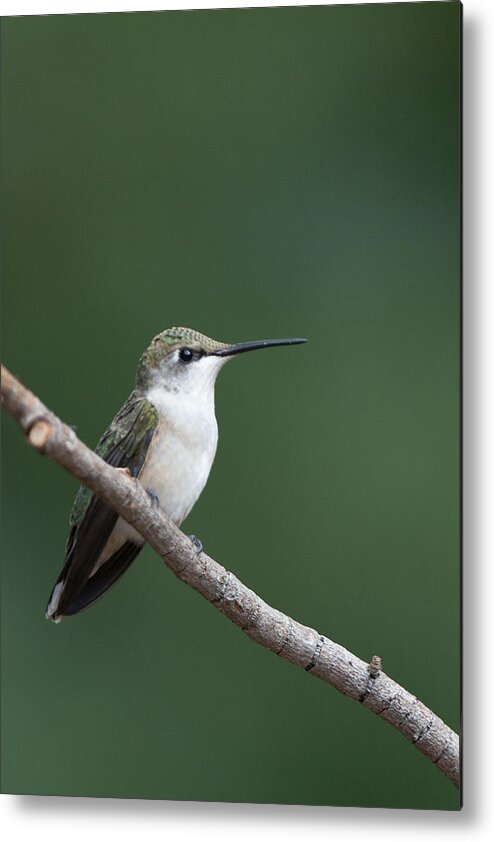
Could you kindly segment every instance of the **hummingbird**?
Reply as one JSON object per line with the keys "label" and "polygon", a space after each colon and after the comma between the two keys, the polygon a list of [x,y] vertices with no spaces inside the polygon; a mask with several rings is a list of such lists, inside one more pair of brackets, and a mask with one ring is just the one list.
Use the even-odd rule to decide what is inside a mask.
{"label": "hummingbird", "polygon": [[[130,476],[139,480],[152,500],[179,526],[191,510],[206,484],[216,452],[218,433],[214,404],[214,388],[217,375],[224,364],[234,356],[257,349],[303,343],[305,338],[275,339],[228,344],[214,340],[194,330],[182,327],[172,327],[158,334],[142,355],[138,364],[134,389],[100,439],[94,451],[110,465],[127,472]],[[73,504],[63,567],[51,593],[45,616],[56,622],[81,611],[103,595],[125,572],[143,547],[144,540],[136,530],[88,489],[81,485]],[[190,536],[199,553],[203,545],[195,536]]]}

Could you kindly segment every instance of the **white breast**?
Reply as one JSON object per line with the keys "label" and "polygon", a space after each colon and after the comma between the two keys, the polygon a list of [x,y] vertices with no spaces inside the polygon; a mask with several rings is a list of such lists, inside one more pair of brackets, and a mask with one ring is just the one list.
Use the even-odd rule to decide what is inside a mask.
{"label": "white breast", "polygon": [[183,521],[197,500],[207,481],[217,448],[218,430],[214,410],[214,400],[197,400],[197,396],[188,396],[164,390],[157,387],[146,396],[157,408],[160,420],[143,469],[140,476],[141,483],[158,497],[160,506],[178,526]]}
{"label": "white breast", "polygon": [[[178,526],[183,521],[194,505],[206,484],[215,455],[218,438],[218,432],[214,409],[214,383],[218,372],[228,358],[211,355],[204,357],[192,367],[187,369],[187,379],[168,377],[168,388],[155,384],[145,396],[158,410],[159,422],[139,478],[144,487],[158,497],[160,507]],[[94,568],[96,571],[127,539],[141,545],[144,538],[120,516],[114,529]]]}

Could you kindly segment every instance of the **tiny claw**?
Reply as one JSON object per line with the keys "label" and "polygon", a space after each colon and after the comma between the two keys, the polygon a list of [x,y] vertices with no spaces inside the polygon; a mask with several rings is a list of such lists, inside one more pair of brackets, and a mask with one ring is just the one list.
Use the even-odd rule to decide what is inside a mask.
{"label": "tiny claw", "polygon": [[146,489],[147,495],[148,495],[153,506],[159,507],[159,498],[155,493],[155,492],[148,488]]}
{"label": "tiny claw", "polygon": [[200,539],[198,538],[194,535],[188,535],[189,538],[193,544],[195,548],[198,555],[202,552],[203,552],[203,545]]}

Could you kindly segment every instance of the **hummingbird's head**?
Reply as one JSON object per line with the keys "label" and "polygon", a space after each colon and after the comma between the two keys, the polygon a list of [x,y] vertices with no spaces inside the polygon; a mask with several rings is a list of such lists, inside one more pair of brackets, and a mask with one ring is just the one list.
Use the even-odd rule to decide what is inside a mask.
{"label": "hummingbird's head", "polygon": [[244,352],[261,348],[302,343],[306,339],[287,339],[267,340],[230,344],[217,341],[189,328],[179,327],[172,327],[157,335],[153,340],[140,359],[137,372],[136,384],[139,389],[144,391],[157,386],[177,392],[193,392],[214,386],[215,379],[220,369],[231,357]]}

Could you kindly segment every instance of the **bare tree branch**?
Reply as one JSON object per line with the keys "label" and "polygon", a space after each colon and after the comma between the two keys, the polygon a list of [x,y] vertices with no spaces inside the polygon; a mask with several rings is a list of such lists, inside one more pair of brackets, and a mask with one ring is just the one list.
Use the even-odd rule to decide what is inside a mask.
{"label": "bare tree branch", "polygon": [[33,447],[52,458],[126,519],[158,553],[177,577],[194,588],[257,643],[331,685],[345,695],[359,702],[395,727],[458,787],[460,780],[458,735],[418,699],[382,672],[380,658],[376,655],[369,664],[312,628],[305,626],[266,603],[235,576],[202,551],[199,555],[192,543],[150,500],[140,483],[108,465],[78,439],[74,432],[51,412],[7,370],[2,366],[1,401],[16,419]]}

